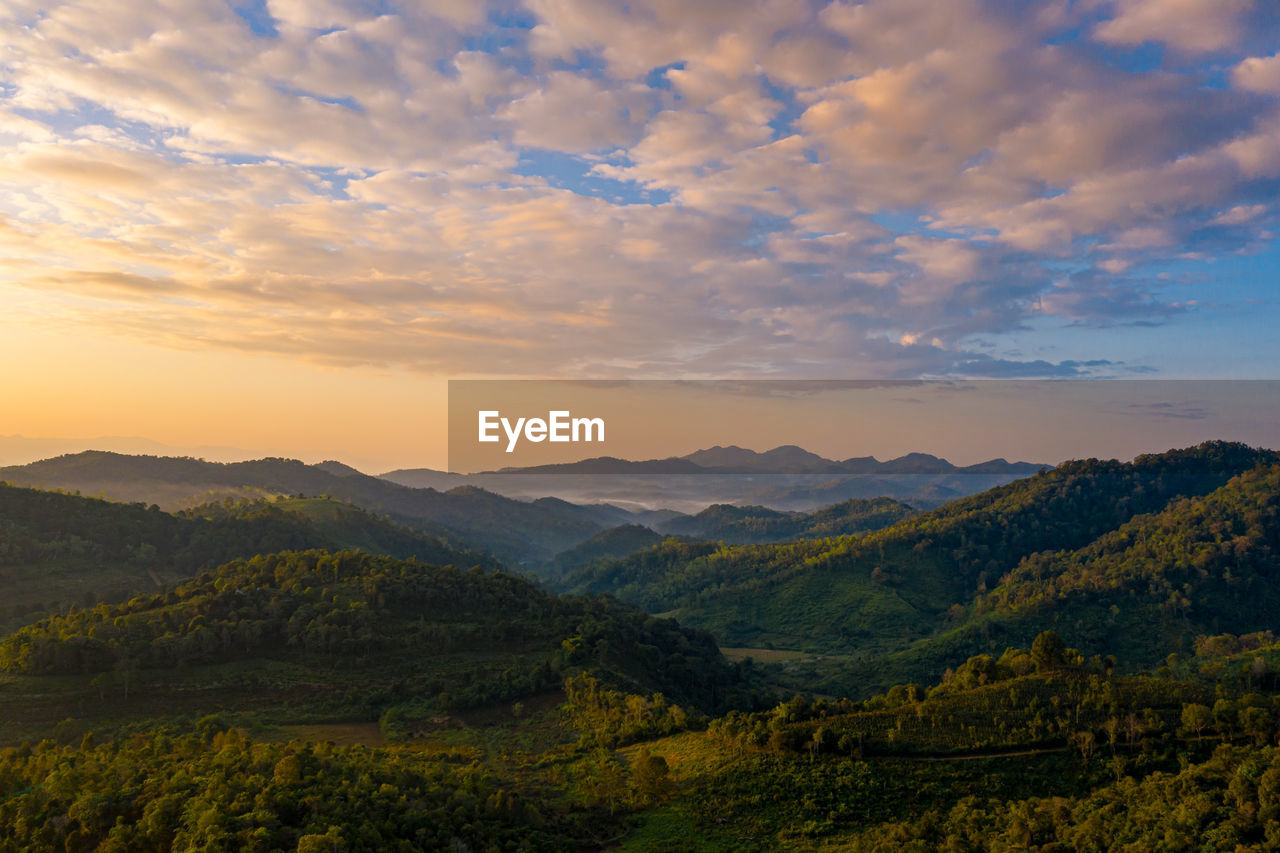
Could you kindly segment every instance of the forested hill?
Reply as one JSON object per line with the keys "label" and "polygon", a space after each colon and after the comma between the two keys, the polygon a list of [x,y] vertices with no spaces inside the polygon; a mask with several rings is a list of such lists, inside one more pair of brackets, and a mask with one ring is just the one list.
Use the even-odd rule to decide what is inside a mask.
{"label": "forested hill", "polygon": [[71,603],[82,605],[122,599],[173,584],[233,558],[286,549],[327,548],[355,548],[400,557],[414,556],[439,564],[498,566],[493,558],[391,522],[350,505],[327,499],[285,499],[267,502],[229,502],[201,507],[175,516],[158,509],[0,484],[0,588],[4,593],[4,609],[0,611],[0,628]]}
{"label": "forested hill", "polygon": [[558,576],[599,559],[625,556],[660,543],[666,537],[647,526],[636,524],[627,524],[603,531],[556,556],[548,567],[548,574]]}
{"label": "forested hill", "polygon": [[[0,670],[32,677],[132,673],[153,702],[166,695],[191,695],[191,684],[218,684],[221,692],[208,696],[214,710],[231,711],[274,697],[261,695],[262,679],[290,671],[289,682],[306,685],[308,703],[374,719],[392,708],[430,715],[559,689],[564,676],[579,670],[633,690],[661,692],[670,700],[709,712],[744,702],[738,669],[724,660],[710,634],[684,628],[609,599],[558,598],[521,579],[499,572],[438,566],[351,551],[312,551],[269,554],[227,563],[169,592],[52,616],[14,632],[0,642]],[[228,672],[245,687],[227,692]],[[273,698],[298,700],[297,690]]]}
{"label": "forested hill", "polygon": [[330,496],[419,527],[430,533],[455,538],[512,562],[546,559],[608,527],[630,521],[629,513],[610,507],[580,507],[560,501],[518,501],[473,487],[461,487],[445,492],[401,486],[334,463],[309,465],[297,460],[274,458],[234,463],[215,463],[197,459],[127,455],[90,451],[0,470],[0,479],[31,486],[77,490],[85,494],[104,494],[112,499],[160,504],[174,509],[188,506],[202,496],[248,495]]}
{"label": "forested hill", "polygon": [[650,520],[650,526],[628,524],[606,530],[556,556],[543,571],[555,581],[566,574],[606,558],[621,558],[660,544],[670,535],[689,541],[725,542],[731,544],[768,543],[827,537],[864,532],[881,528],[916,514],[916,509],[890,498],[852,499],[809,512],[781,511],[762,506],[715,504],[694,515],[675,514],[671,517]]}
{"label": "forested hill", "polygon": [[[1178,498],[1208,495],[1242,473],[1278,461],[1276,453],[1223,442],[1211,442],[1192,448],[1142,456],[1129,463],[1091,459],[1066,463],[1056,469],[970,497],[866,535],[791,544],[712,548],[669,542],[622,560],[599,561],[567,577],[566,587],[610,593],[659,613],[673,611],[683,621],[713,630],[725,645],[808,649],[858,657],[900,651],[919,639],[955,628],[971,604],[1031,556],[1043,552],[1073,552],[1118,529],[1138,515],[1163,512]],[[946,666],[942,659],[916,660],[919,666]],[[936,676],[932,671],[894,675]]]}
{"label": "forested hill", "polygon": [[656,526],[661,532],[698,539],[738,544],[764,543],[826,537],[858,533],[885,527],[916,514],[916,510],[904,503],[887,497],[870,499],[851,499],[807,513],[774,510],[764,506],[737,506],[726,504],[715,504],[695,515],[672,518]]}
{"label": "forested hill", "polygon": [[1189,653],[1196,636],[1271,630],[1280,620],[1280,467],[1279,463],[1248,471],[1207,495],[1176,500],[1160,513],[1138,516],[1078,550],[1035,553],[1024,560],[993,589],[974,598],[959,627],[917,645],[889,664],[915,660],[954,661],[970,654],[995,651],[1025,642],[1047,626],[1070,632],[1088,653],[1107,648],[1122,650],[1128,658],[1149,666],[1171,653]]}

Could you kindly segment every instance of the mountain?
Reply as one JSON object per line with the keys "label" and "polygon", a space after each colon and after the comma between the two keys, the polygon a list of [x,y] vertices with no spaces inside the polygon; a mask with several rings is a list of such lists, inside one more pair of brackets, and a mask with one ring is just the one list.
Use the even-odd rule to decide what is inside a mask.
{"label": "mountain", "polygon": [[[395,726],[425,724],[433,717],[558,690],[567,674],[586,673],[604,681],[661,693],[689,708],[709,711],[746,701],[737,669],[724,661],[709,633],[688,630],[608,599],[557,598],[521,579],[498,572],[437,566],[359,552],[310,550],[262,555],[223,564],[164,594],[143,595],[124,603],[69,611],[27,626],[0,640],[0,669],[12,675],[0,704],[0,738],[11,743],[20,731],[46,727],[72,710],[108,725],[153,714],[256,714],[258,721],[286,721],[303,706],[333,717],[375,721],[389,714]],[[39,698],[24,707],[22,695]]]}
{"label": "mountain", "polygon": [[328,460],[311,466],[317,469],[341,477],[360,476],[361,472],[350,466],[340,462],[332,460]]}
{"label": "mountain", "polygon": [[[893,459],[879,465],[877,471],[885,473],[913,474],[936,473],[949,473],[958,469],[947,460],[925,453],[910,453],[904,456]],[[1021,467],[1016,473],[1033,473],[1025,468],[1032,467],[1034,471],[1040,466],[1029,466],[1029,463],[1019,463]]]}
{"label": "mountain", "polygon": [[808,513],[781,511],[759,506],[735,506],[727,504],[715,504],[693,516],[676,517],[656,524],[655,528],[663,532],[691,538],[743,544],[817,538],[859,533],[888,526],[916,513],[910,506],[888,498],[852,499]]}
{"label": "mountain", "polygon": [[[728,646],[801,649],[839,656],[810,681],[828,692],[854,692],[866,685],[933,676],[975,651],[974,636],[991,637],[990,644],[1020,640],[1040,629],[1057,625],[1055,606],[1048,606],[1004,637],[984,622],[970,626],[965,642],[952,642],[951,634],[973,609],[995,606],[980,598],[1005,581],[1020,585],[1019,567],[1043,559],[1034,555],[1084,549],[1145,514],[1166,512],[1178,499],[1206,497],[1242,474],[1280,462],[1276,453],[1217,441],[1192,448],[1139,457],[1130,463],[1092,459],[1066,463],[1053,470],[953,502],[865,535],[777,544],[713,548],[670,541],[622,559],[596,562],[563,579],[566,588],[609,593],[653,612],[673,613],[684,622],[708,628]],[[1218,599],[1217,621],[1186,622],[1182,630],[1163,634],[1156,645],[1188,647],[1195,630],[1227,625],[1240,608],[1230,596]],[[1140,637],[1108,634],[1103,638],[1086,634],[1087,640],[1117,642],[1144,662],[1151,658]],[[1130,587],[1164,604],[1172,593],[1151,581]],[[1173,548],[1150,571],[1171,571],[1181,552]],[[1120,621],[1123,631],[1142,633],[1136,623]],[[1133,608],[1133,599],[1115,598],[1115,606]],[[1258,605],[1269,613],[1271,598],[1261,597]],[[1018,592],[1004,590],[1005,598],[1019,602]],[[866,662],[873,656],[887,656],[874,666]]]}
{"label": "mountain", "polygon": [[357,549],[400,557],[415,556],[438,564],[498,566],[496,560],[332,499],[280,499],[269,502],[224,502],[174,514],[146,507],[0,484],[0,583],[5,591],[5,607],[0,612],[0,628],[70,605],[91,606],[98,602],[122,600],[136,594],[167,589],[201,571],[232,559],[269,551],[300,548]]}
{"label": "mountain", "polygon": [[1242,634],[1272,629],[1280,615],[1280,465],[1264,465],[1241,474],[1206,495],[1175,499],[1160,512],[1138,515],[1079,549],[1032,553],[999,580],[992,589],[973,598],[959,624],[882,661],[886,671],[941,666],[973,655],[1027,642],[1049,626],[1070,634],[1085,652],[1119,649],[1130,659],[1149,665],[1172,653],[1190,653],[1195,638],[1228,632]]}
{"label": "mountain", "polygon": [[545,559],[620,521],[620,510],[578,510],[563,502],[528,502],[515,500],[472,486],[460,486],[447,492],[407,487],[363,474],[337,462],[307,465],[297,460],[271,458],[239,463],[215,463],[189,458],[134,456],[92,451],[0,470],[0,479],[31,486],[66,489],[128,501],[141,501],[179,508],[226,496],[327,495],[491,553],[511,562]]}
{"label": "mountain", "polygon": [[933,508],[953,498],[982,491],[1036,473],[1047,465],[996,459],[961,467],[929,454],[913,453],[883,463],[870,456],[832,461],[793,445],[785,445],[762,453],[735,446],[715,446],[679,457],[637,461],[600,457],[568,463],[460,475],[426,469],[403,469],[380,475],[384,479],[409,487],[445,489],[468,484],[521,500],[552,495],[580,504],[610,503],[638,512],[667,508],[690,514],[716,503],[765,505],[779,510],[806,511],[856,498],[888,497],[922,508]]}
{"label": "mountain", "polygon": [[735,446],[724,447],[718,446],[688,454],[682,458],[695,464],[704,469],[721,473],[830,473],[838,470],[833,462],[794,445],[784,445],[762,453]]}
{"label": "mountain", "polygon": [[397,469],[377,476],[382,479],[411,488],[430,488],[439,491],[444,491],[470,483],[473,479],[467,475],[452,473],[425,468]]}
{"label": "mountain", "polygon": [[[783,445],[764,452],[758,452],[736,446],[716,446],[679,457],[638,461],[625,460],[612,457],[598,457],[575,462],[519,468],[504,468],[492,473],[633,474],[839,474],[862,476],[881,474],[933,474],[970,473],[1024,475],[1034,474],[1046,465],[995,459],[969,466],[958,467],[944,459],[925,453],[912,453],[881,463],[873,457],[853,458],[840,462],[824,458],[794,445]],[[417,472],[410,470],[390,473],[382,476],[397,481],[413,478]]]}
{"label": "mountain", "polygon": [[552,576],[559,576],[599,559],[622,557],[661,542],[665,537],[649,527],[638,524],[627,524],[608,529],[557,555],[551,562]]}
{"label": "mountain", "polygon": [[614,457],[597,457],[570,463],[549,464],[536,466],[503,468],[493,473],[526,475],[545,474],[583,474],[594,475],[607,474],[630,475],[645,475],[660,474],[665,475],[698,474],[705,473],[705,469],[687,460],[676,458],[636,461],[625,460]]}

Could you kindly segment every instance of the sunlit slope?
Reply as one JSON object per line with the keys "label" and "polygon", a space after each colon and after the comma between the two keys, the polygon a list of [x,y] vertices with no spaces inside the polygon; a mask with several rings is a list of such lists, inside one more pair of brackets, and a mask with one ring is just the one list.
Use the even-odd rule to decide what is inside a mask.
{"label": "sunlit slope", "polygon": [[1053,470],[967,498],[869,534],[779,545],[727,547],[669,542],[621,560],[601,561],[572,574],[566,581],[572,588],[611,593],[652,611],[673,613],[686,622],[712,630],[725,645],[800,648],[858,659],[905,649],[922,638],[947,633],[972,615],[970,607],[1031,556],[1043,552],[1075,552],[1143,514],[1164,512],[1179,497],[1207,495],[1242,473],[1277,460],[1275,453],[1216,441],[1192,448],[1139,457],[1131,463],[1093,460],[1069,462]]}
{"label": "sunlit slope", "polygon": [[1038,553],[1021,562],[990,591],[975,598],[954,626],[867,667],[891,679],[907,672],[936,671],[978,652],[998,652],[1007,646],[1025,644],[1040,631],[1051,627],[1068,634],[1088,652],[1114,648],[1138,665],[1153,665],[1171,653],[1188,654],[1196,636],[1271,630],[1280,622],[1280,466],[1266,466],[1241,475],[1208,495],[1176,501],[1159,513],[1138,516],[1079,550]]}

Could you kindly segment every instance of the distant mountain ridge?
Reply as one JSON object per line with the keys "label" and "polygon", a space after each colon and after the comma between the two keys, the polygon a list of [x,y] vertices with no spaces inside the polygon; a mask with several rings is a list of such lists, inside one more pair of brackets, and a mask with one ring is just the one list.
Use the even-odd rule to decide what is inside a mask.
{"label": "distant mountain ridge", "polygon": [[[871,458],[831,461],[792,445],[761,453],[738,447],[713,447],[682,458],[638,462],[602,457],[551,470],[525,469],[520,473],[466,476],[423,471],[424,477],[373,477],[336,460],[312,464],[278,457],[224,464],[188,457],[131,456],[103,451],[88,451],[0,469],[0,479],[36,488],[72,490],[115,500],[153,504],[171,510],[231,499],[263,500],[283,496],[330,496],[467,548],[489,552],[508,564],[537,572],[557,555],[608,529],[639,522],[658,530],[736,542],[777,541],[798,536],[805,524],[790,515],[836,504],[890,497],[924,507],[1021,476],[1017,473],[971,474],[928,454],[913,454],[883,463]],[[841,516],[824,532],[847,532],[897,520],[910,509],[892,501],[887,515],[877,510],[872,523]],[[719,514],[677,524],[680,529],[667,531],[663,523],[721,504],[756,505],[737,520]],[[1040,470],[1038,466],[994,460],[1010,471]],[[776,471],[800,465],[810,473],[775,475]],[[575,481],[590,481],[580,493],[564,486]],[[664,507],[683,511],[655,517],[651,511]],[[758,510],[767,505],[776,517],[767,521]],[[811,473],[843,465],[845,473]]]}
{"label": "distant mountain ridge", "polygon": [[178,508],[230,497],[271,497],[277,495],[331,496],[465,546],[486,551],[512,563],[551,556],[606,528],[631,521],[630,513],[609,506],[579,506],[556,500],[518,501],[467,484],[447,491],[408,487],[367,475],[336,461],[311,466],[294,459],[272,458],[236,463],[217,463],[186,457],[131,456],[101,451],[89,451],[0,469],[0,480],[39,488],[76,490],[89,495],[101,493],[115,500],[153,503]]}
{"label": "distant mountain ridge", "polygon": [[[565,463],[523,467],[509,467],[486,473],[608,473],[691,474],[704,473],[727,474],[818,474],[851,475],[906,474],[953,474],[960,473],[1029,475],[1051,466],[1023,461],[1011,462],[1001,457],[966,466],[958,466],[943,458],[926,453],[916,452],[882,462],[871,456],[831,460],[794,445],[784,445],[762,452],[734,445],[724,446],[717,445],[678,457],[637,461],[605,456]],[[403,469],[380,475],[392,480],[415,469]]]}

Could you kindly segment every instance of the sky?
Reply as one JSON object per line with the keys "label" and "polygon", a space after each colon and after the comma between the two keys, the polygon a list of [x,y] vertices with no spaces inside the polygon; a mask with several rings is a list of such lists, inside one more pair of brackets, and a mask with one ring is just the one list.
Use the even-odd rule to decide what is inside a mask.
{"label": "sky", "polygon": [[226,447],[384,468],[443,464],[448,378],[1277,378],[1280,192],[1280,13],[1272,0],[947,1],[540,0],[494,3],[471,0],[0,1],[0,417],[0,439],[138,437],[179,447]]}

